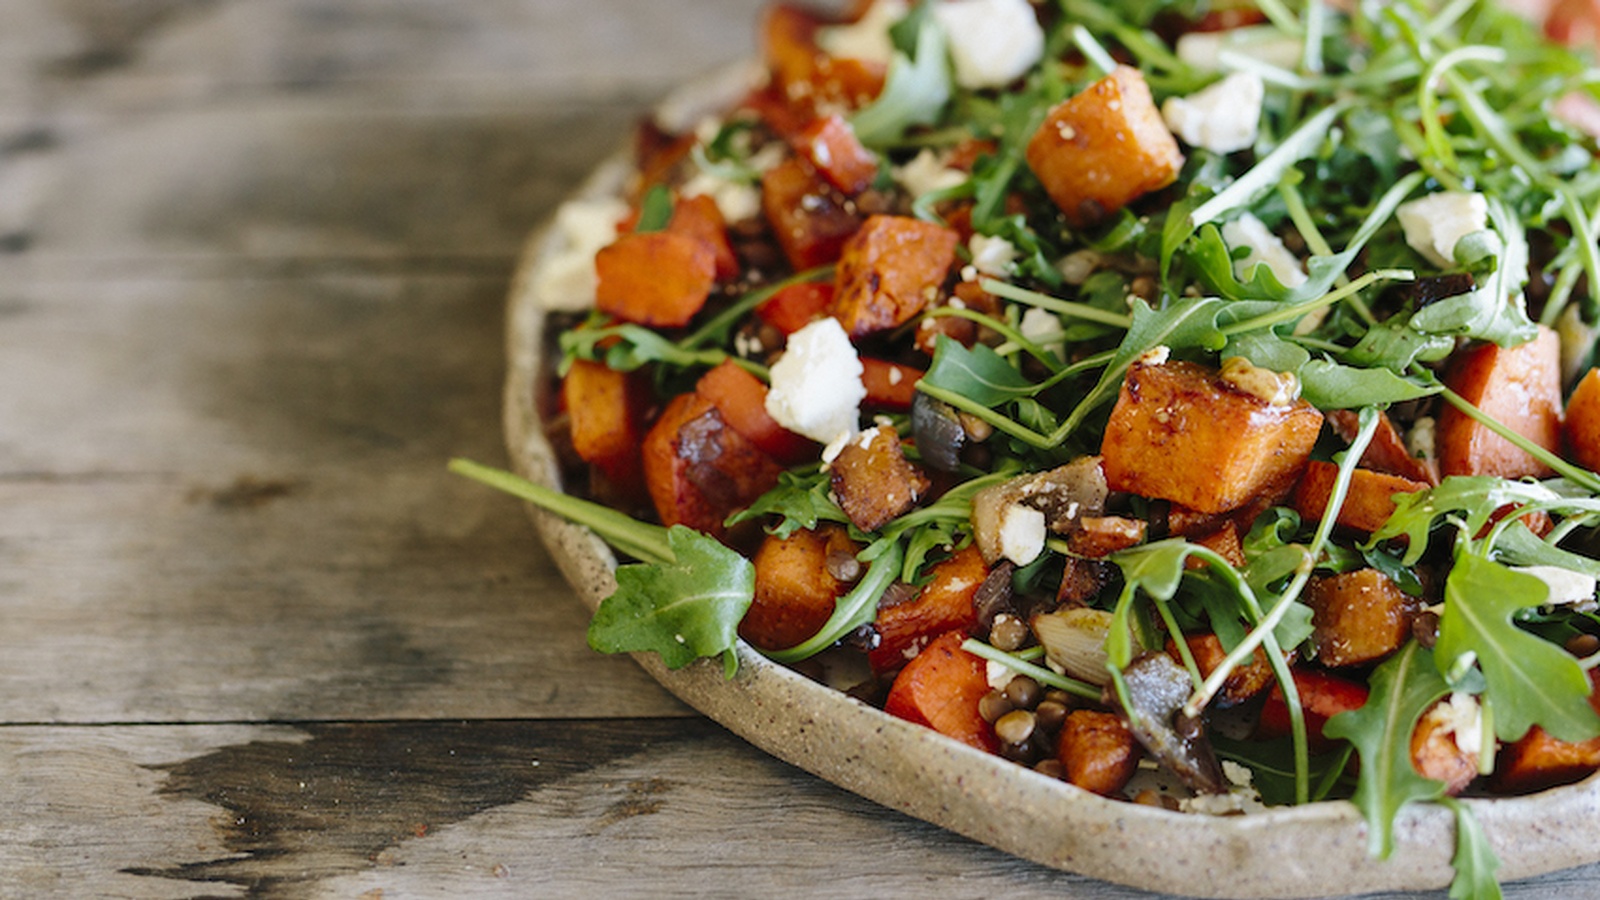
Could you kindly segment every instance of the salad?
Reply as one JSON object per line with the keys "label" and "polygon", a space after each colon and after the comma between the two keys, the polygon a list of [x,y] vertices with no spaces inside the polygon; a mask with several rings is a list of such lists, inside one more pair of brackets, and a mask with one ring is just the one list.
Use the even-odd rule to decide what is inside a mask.
{"label": "salad", "polygon": [[588,632],[596,650],[657,652],[670,668],[718,657],[733,675],[737,640],[889,712],[1098,794],[1204,813],[1349,797],[1367,818],[1372,855],[1388,854],[1394,817],[1408,802],[1444,802],[1457,812],[1457,888],[1493,892],[1494,859],[1461,796],[1519,794],[1582,779],[1600,767],[1600,375],[1593,355],[1600,310],[1600,166],[1595,166],[1596,72],[1515,13],[1479,0],[1332,3],[1210,0],[874,0],[836,18],[779,2],[762,19],[763,67],[713,110],[675,109],[641,125],[627,197],[569,203],[556,220],[569,250],[535,287],[561,329],[551,425],[578,489],[563,495],[463,460],[451,466],[589,526],[628,558]]}

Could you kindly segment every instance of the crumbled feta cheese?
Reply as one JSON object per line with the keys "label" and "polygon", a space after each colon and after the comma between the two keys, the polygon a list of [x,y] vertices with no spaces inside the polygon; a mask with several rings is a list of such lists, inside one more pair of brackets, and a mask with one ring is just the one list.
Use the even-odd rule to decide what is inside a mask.
{"label": "crumbled feta cheese", "polygon": [[1282,241],[1258,219],[1248,212],[1224,224],[1221,230],[1223,239],[1230,249],[1245,248],[1249,251],[1246,257],[1234,261],[1235,276],[1243,281],[1250,280],[1257,265],[1266,265],[1283,286],[1293,288],[1305,282],[1307,277],[1298,258],[1286,248]]}
{"label": "crumbled feta cheese", "polygon": [[1024,74],[1042,58],[1045,43],[1043,30],[1031,5],[1027,0],[946,0],[932,6],[933,15],[946,32],[957,83],[964,88],[977,89],[1003,86]]}
{"label": "crumbled feta cheese", "polygon": [[857,59],[885,64],[891,61],[895,52],[889,29],[907,15],[908,7],[905,0],[876,0],[856,22],[845,25],[831,26],[820,29],[817,34],[818,45],[831,56]]}
{"label": "crumbled feta cheese", "polygon": [[1222,772],[1228,783],[1236,787],[1250,787],[1253,782],[1253,772],[1248,768],[1231,760],[1223,759],[1221,763]]}
{"label": "crumbled feta cheese", "polygon": [[629,213],[626,203],[616,198],[570,200],[558,209],[552,227],[560,250],[546,260],[533,287],[540,306],[549,311],[582,311],[593,306],[597,281],[594,266],[594,255],[617,238],[617,224]]}
{"label": "crumbled feta cheese", "polygon": [[859,421],[859,404],[867,394],[861,379],[863,368],[856,351],[840,323],[831,317],[816,320],[789,336],[784,355],[770,368],[771,385],[765,404],[766,410],[779,424],[792,431],[826,444],[843,434],[854,435]]}
{"label": "crumbled feta cheese", "polygon": [[1029,564],[1043,552],[1046,538],[1046,517],[1042,511],[1022,504],[1010,504],[1000,511],[999,539],[1001,555],[1020,566]]}
{"label": "crumbled feta cheese", "polygon": [[761,196],[759,188],[752,184],[722,178],[709,172],[700,171],[684,183],[680,190],[682,197],[710,196],[727,222],[732,223],[754,218],[761,212]]}
{"label": "crumbled feta cheese", "polygon": [[1076,286],[1084,284],[1099,267],[1103,261],[1101,254],[1093,249],[1085,248],[1069,254],[1056,262],[1055,267],[1067,284]]}
{"label": "crumbled feta cheese", "polygon": [[1169,97],[1160,109],[1167,127],[1187,144],[1224,154],[1250,148],[1256,141],[1264,96],[1264,84],[1259,75],[1249,72],[1236,72],[1187,97]]}
{"label": "crumbled feta cheese", "polygon": [[1435,459],[1435,421],[1432,417],[1424,416],[1418,418],[1413,422],[1410,430],[1406,436],[1406,446],[1409,453],[1414,457],[1426,460]]}
{"label": "crumbled feta cheese", "polygon": [[947,166],[942,156],[931,149],[924,149],[904,165],[892,168],[892,176],[914,198],[936,191],[952,188],[968,180],[968,174],[960,170]]}
{"label": "crumbled feta cheese", "polygon": [[1465,754],[1475,756],[1481,752],[1483,728],[1480,705],[1473,695],[1457,691],[1452,693],[1446,702],[1435,705],[1425,714],[1424,721],[1436,726],[1440,733],[1451,735],[1458,748]]}
{"label": "crumbled feta cheese", "polygon": [[986,659],[986,676],[987,682],[992,690],[1001,691],[1017,676],[1016,671],[1001,663]]}
{"label": "crumbled feta cheese", "polygon": [[1008,277],[1018,254],[1016,247],[1007,239],[974,233],[968,243],[973,265],[979,273],[995,277]]}
{"label": "crumbled feta cheese", "polygon": [[1157,345],[1145,351],[1133,361],[1135,365],[1150,366],[1164,365],[1170,357],[1170,348],[1165,345]]}
{"label": "crumbled feta cheese", "polygon": [[1225,68],[1222,56],[1224,52],[1236,54],[1283,69],[1295,70],[1303,55],[1303,46],[1300,40],[1283,34],[1274,28],[1240,28],[1214,32],[1192,32],[1182,35],[1176,43],[1175,51],[1180,60],[1203,71],[1220,71]]}
{"label": "crumbled feta cheese", "polygon": [[1474,192],[1442,191],[1403,204],[1397,208],[1396,215],[1408,244],[1435,265],[1445,269],[1454,265],[1454,248],[1461,237],[1488,228],[1488,205],[1483,194]]}
{"label": "crumbled feta cheese", "polygon": [[1535,565],[1510,567],[1515,571],[1536,577],[1548,587],[1548,596],[1544,603],[1550,606],[1578,605],[1594,600],[1597,584],[1595,577],[1557,566]]}
{"label": "crumbled feta cheese", "polygon": [[1243,356],[1230,356],[1222,361],[1219,375],[1222,380],[1236,389],[1256,397],[1271,406],[1288,406],[1298,398],[1300,387],[1298,377],[1293,373],[1276,371],[1255,365]]}

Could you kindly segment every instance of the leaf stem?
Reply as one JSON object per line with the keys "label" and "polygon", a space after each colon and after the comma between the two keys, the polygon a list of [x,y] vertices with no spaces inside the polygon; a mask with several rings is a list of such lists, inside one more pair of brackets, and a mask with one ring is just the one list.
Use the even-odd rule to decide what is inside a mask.
{"label": "leaf stem", "polygon": [[1102,696],[1101,690],[1093,685],[1063,676],[1047,668],[1028,662],[1017,656],[1006,652],[978,640],[969,638],[961,645],[963,650],[985,659],[1001,664],[1046,686],[1063,690],[1082,698],[1098,702]]}

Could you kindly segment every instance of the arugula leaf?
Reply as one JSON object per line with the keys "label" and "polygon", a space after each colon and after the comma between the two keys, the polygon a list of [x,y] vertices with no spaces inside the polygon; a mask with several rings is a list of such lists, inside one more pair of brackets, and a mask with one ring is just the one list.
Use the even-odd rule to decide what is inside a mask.
{"label": "arugula leaf", "polygon": [[1369,697],[1363,707],[1332,716],[1322,730],[1326,736],[1348,740],[1358,749],[1361,765],[1354,801],[1368,823],[1368,854],[1380,859],[1387,859],[1393,849],[1393,822],[1399,811],[1409,802],[1435,799],[1443,795],[1446,784],[1420,776],[1412,766],[1410,744],[1416,722],[1429,707],[1451,690],[1434,663],[1432,652],[1412,640],[1372,672]]}
{"label": "arugula leaf", "polygon": [[1511,618],[1520,610],[1543,603],[1549,588],[1536,577],[1514,571],[1475,554],[1459,552],[1445,586],[1445,600],[1436,649],[1440,671],[1451,672],[1469,656],[1476,659],[1487,683],[1485,699],[1493,708],[1496,735],[1506,741],[1518,740],[1536,723],[1559,739],[1578,742],[1600,735],[1600,717],[1587,702],[1592,687],[1578,660],[1557,646],[1520,629]]}
{"label": "arugula leaf", "polygon": [[891,62],[885,84],[877,99],[851,116],[850,121],[858,139],[869,148],[880,149],[896,144],[912,126],[935,123],[951,97],[951,79],[946,55],[947,39],[943,29],[932,16],[924,16],[916,24],[915,50],[911,56],[897,49]]}
{"label": "arugula leaf", "polygon": [[1496,877],[1500,862],[1481,827],[1467,804],[1451,797],[1444,797],[1439,801],[1454,812],[1456,823],[1456,850],[1451,862],[1454,872],[1448,895],[1451,900],[1501,900],[1502,893]]}
{"label": "arugula leaf", "polygon": [[903,560],[903,552],[898,541],[886,540],[879,543],[886,544],[885,550],[872,561],[867,571],[850,591],[838,600],[830,617],[816,634],[800,644],[786,650],[767,652],[768,657],[778,662],[793,663],[810,657],[828,648],[857,628],[873,621],[876,615],[877,603],[884,591],[900,574]]}
{"label": "arugula leaf", "polygon": [[982,406],[992,407],[1016,398],[1030,395],[1038,390],[1038,386],[1018,370],[1012,363],[984,344],[976,344],[970,349],[945,335],[939,335],[934,357],[920,383],[959,394]]}
{"label": "arugula leaf", "polygon": [[732,516],[726,522],[729,526],[777,515],[781,519],[777,525],[767,528],[767,532],[781,538],[787,538],[797,529],[813,529],[822,521],[848,523],[848,518],[831,496],[831,481],[828,473],[818,470],[802,473],[791,470],[780,473],[778,485]]}
{"label": "arugula leaf", "polygon": [[748,559],[706,535],[679,524],[668,529],[668,540],[675,559],[670,563],[624,565],[616,569],[617,591],[601,602],[588,628],[588,642],[593,649],[607,653],[646,651],[657,652],[668,669],[682,668],[700,657],[723,655],[726,663],[733,661],[738,624],[753,600],[754,568]]}
{"label": "arugula leaf", "polygon": [[1469,534],[1478,534],[1501,507],[1553,502],[1558,499],[1556,494],[1543,485],[1509,481],[1491,476],[1448,476],[1437,486],[1427,490],[1394,496],[1395,511],[1380,529],[1373,534],[1365,546],[1371,548],[1388,539],[1405,536],[1408,547],[1401,563],[1413,567],[1421,558],[1427,547],[1429,531],[1437,518],[1453,513],[1460,514],[1464,531]]}

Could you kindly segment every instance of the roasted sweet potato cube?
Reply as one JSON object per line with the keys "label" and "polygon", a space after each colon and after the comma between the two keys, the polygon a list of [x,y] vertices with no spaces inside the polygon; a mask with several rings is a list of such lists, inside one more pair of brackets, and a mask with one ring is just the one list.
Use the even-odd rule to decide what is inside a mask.
{"label": "roasted sweet potato cube", "polygon": [[919,314],[930,301],[938,296],[954,259],[959,236],[949,228],[909,217],[878,215],[869,217],[859,230],[843,244],[835,276],[836,292],[830,312],[854,338],[899,326]]}
{"label": "roasted sweet potato cube", "polygon": [[762,177],[762,208],[773,235],[791,266],[798,271],[837,261],[846,239],[861,226],[860,218],[847,207],[847,200],[838,190],[825,182],[811,165],[798,158],[790,157],[767,170]]}
{"label": "roasted sweet potato cube", "polygon": [[755,312],[758,317],[785,335],[793,334],[815,319],[824,315],[831,304],[835,289],[831,282],[804,282],[789,285],[779,290],[757,306]]}
{"label": "roasted sweet potato cube", "polygon": [[[1488,415],[1541,448],[1555,452],[1560,449],[1562,405],[1559,340],[1555,332],[1541,326],[1537,339],[1509,349],[1490,343],[1476,343],[1456,351],[1447,364],[1443,378],[1445,385]],[[1438,417],[1434,436],[1441,475],[1492,475],[1506,478],[1545,477],[1552,471],[1533,457],[1452,406],[1444,406]]]}
{"label": "roasted sweet potato cube", "polygon": [[1306,601],[1313,611],[1314,630],[1311,641],[1318,660],[1324,665],[1333,668],[1365,664],[1377,661],[1399,649],[1412,634],[1413,621],[1418,609],[1417,601],[1402,592],[1394,582],[1378,570],[1368,568],[1313,579],[1307,590]]}
{"label": "roasted sweet potato cube", "polygon": [[887,713],[931,728],[947,736],[981,750],[992,752],[999,746],[992,728],[979,712],[979,701],[989,690],[985,660],[961,648],[966,632],[952,631],[933,640],[902,669],[891,686],[884,708]]}
{"label": "roasted sweet potato cube", "polygon": [[927,584],[911,599],[879,607],[874,624],[880,642],[868,655],[874,671],[887,672],[901,666],[932,638],[950,631],[969,633],[978,626],[978,615],[974,604],[977,591],[987,576],[989,571],[981,556],[971,544],[931,568]]}
{"label": "roasted sweet potato cube", "polygon": [[656,327],[675,327],[687,324],[703,306],[715,284],[716,262],[714,249],[703,240],[678,232],[626,233],[596,254],[596,307],[604,312],[630,322]]}
{"label": "roasted sweet potato cube", "polygon": [[1068,536],[1068,546],[1071,551],[1081,557],[1099,559],[1121,550],[1138,545],[1144,541],[1147,533],[1147,523],[1141,520],[1117,516],[1083,516],[1078,520],[1077,527]]}
{"label": "roasted sweet potato cube", "polygon": [[[1380,413],[1377,427],[1367,448],[1358,464],[1362,468],[1404,478],[1431,486],[1437,484],[1439,480],[1436,463],[1412,456],[1393,420],[1385,413]],[[1359,429],[1359,416],[1354,410],[1331,410],[1326,413],[1328,423],[1339,437],[1347,442],[1353,440]]]}
{"label": "roasted sweet potato cube", "polygon": [[726,423],[742,436],[781,463],[793,464],[807,458],[815,458],[818,448],[816,443],[781,426],[766,410],[765,403],[769,391],[767,385],[731,360],[725,360],[702,376],[696,386],[696,392],[712,402]]}
{"label": "roasted sweet potato cube", "polygon": [[1446,793],[1452,796],[1460,794],[1478,775],[1478,759],[1476,753],[1469,753],[1463,749],[1457,735],[1458,725],[1450,697],[1439,700],[1421,716],[1413,729],[1410,746],[1413,769],[1423,776],[1446,784]]}
{"label": "roasted sweet potato cube", "polygon": [[737,278],[739,274],[739,264],[728,235],[727,223],[719,207],[710,195],[702,194],[677,200],[665,230],[682,234],[703,241],[713,252],[715,278],[720,281],[729,281]]}
{"label": "roasted sweet potato cube", "polygon": [[[1334,673],[1295,665],[1290,671],[1301,703],[1310,746],[1313,752],[1322,752],[1334,746],[1334,740],[1323,736],[1323,729],[1329,719],[1340,713],[1361,708],[1366,702],[1369,691],[1363,683]],[[1260,712],[1256,736],[1261,739],[1279,738],[1290,734],[1290,717],[1281,686],[1275,682]]]}
{"label": "roasted sweet potato cube", "polygon": [[838,598],[849,589],[850,583],[835,576],[828,560],[833,555],[853,556],[860,550],[843,527],[829,524],[814,530],[800,529],[785,537],[767,535],[752,561],[755,574],[754,598],[739,627],[739,634],[753,645],[766,650],[781,650],[795,646],[817,633],[832,614]]}
{"label": "roasted sweet potato cube", "polygon": [[909,410],[915,397],[917,383],[925,373],[923,369],[871,357],[861,357],[863,367],[862,382],[867,392],[863,401],[864,405],[884,410],[902,412]]}
{"label": "roasted sweet potato cube", "polygon": [[640,446],[644,433],[645,414],[649,399],[646,386],[634,375],[613,370],[603,364],[584,360],[575,360],[561,383],[562,403],[568,414],[573,448],[580,458],[600,471],[622,493],[635,494],[644,487],[641,465]]}
{"label": "roasted sweet potato cube", "polygon": [[[1428,488],[1427,484],[1396,476],[1357,468],[1353,471],[1350,484],[1336,520],[1340,526],[1369,534],[1379,529],[1393,513],[1396,507],[1392,498],[1397,494],[1412,493]],[[1324,515],[1337,478],[1338,465],[1323,461],[1310,461],[1293,495],[1293,507],[1304,519],[1320,522]]]}
{"label": "roasted sweet potato cube", "polygon": [[1185,160],[1152,98],[1148,85],[1138,70],[1122,65],[1110,74],[1052,109],[1026,148],[1027,163],[1070,223],[1077,227],[1090,226],[1143,195],[1174,183]]}
{"label": "roasted sweet potato cube", "polygon": [[1151,363],[1135,362],[1129,369],[1108,422],[1101,450],[1107,482],[1112,490],[1169,500],[1202,513],[1219,513],[1241,507],[1265,490],[1302,471],[1322,424],[1322,414],[1304,400],[1278,405],[1233,386],[1210,368],[1186,362]]}
{"label": "roasted sweet potato cube", "polygon": [[[1273,685],[1275,676],[1265,650],[1258,647],[1250,660],[1236,667],[1226,678],[1222,689],[1213,701],[1215,708],[1226,708],[1238,705],[1256,697]],[[1202,676],[1207,677],[1223,662],[1228,652],[1214,633],[1186,634],[1184,639]],[[1182,657],[1175,643],[1169,638],[1167,652],[1173,659],[1181,662]]]}
{"label": "roasted sweet potato cube", "polygon": [[[1232,522],[1224,521],[1211,530],[1190,536],[1187,540],[1215,552],[1231,565],[1237,568],[1243,568],[1247,563],[1237,529]],[[1186,568],[1201,569],[1209,566],[1210,562],[1191,555],[1185,562]]]}
{"label": "roasted sweet potato cube", "polygon": [[861,144],[849,122],[836,113],[815,120],[800,133],[793,144],[797,152],[806,158],[830,184],[849,195],[858,194],[870,187],[877,177],[879,169],[877,156]]}
{"label": "roasted sweet potato cube", "polygon": [[[1581,780],[1600,768],[1600,736],[1579,742],[1564,741],[1553,737],[1540,726],[1534,725],[1522,738],[1501,747],[1489,785],[1494,792],[1523,794]],[[1600,669],[1591,669],[1588,674],[1593,688],[1589,700],[1591,706],[1600,714]]]}
{"label": "roasted sweet potato cube", "polygon": [[930,486],[929,478],[919,468],[905,459],[898,436],[893,427],[885,425],[864,431],[861,435],[845,444],[830,466],[831,486],[840,507],[855,525],[863,531],[874,531],[911,509]]}
{"label": "roasted sweet potato cube", "polygon": [[823,52],[816,43],[816,31],[828,22],[809,10],[793,3],[777,3],[768,8],[762,29],[764,58],[772,74],[774,83],[787,103],[805,111],[833,107],[855,108],[870,102],[882,90],[886,69],[883,63],[851,58],[835,58]]}
{"label": "roasted sweet potato cube", "polygon": [[1105,796],[1115,794],[1125,787],[1137,769],[1142,752],[1133,734],[1118,716],[1109,712],[1082,709],[1071,712],[1063,721],[1058,741],[1057,758],[1065,770],[1065,780],[1078,787]]}
{"label": "roasted sweet potato cube", "polygon": [[663,525],[684,524],[716,536],[725,535],[724,519],[776,485],[782,466],[727,424],[711,401],[693,391],[674,398],[646,435],[642,447],[645,482]]}
{"label": "roasted sweet potato cube", "polygon": [[1566,404],[1564,430],[1565,446],[1570,459],[1590,470],[1600,470],[1600,369],[1591,368],[1580,380]]}

